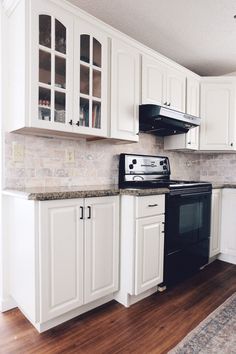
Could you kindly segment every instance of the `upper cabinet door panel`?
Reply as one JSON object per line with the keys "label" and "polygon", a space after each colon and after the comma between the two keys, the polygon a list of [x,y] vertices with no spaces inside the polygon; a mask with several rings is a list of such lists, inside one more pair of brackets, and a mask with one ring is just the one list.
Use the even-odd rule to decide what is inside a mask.
{"label": "upper cabinet door panel", "polygon": [[68,122],[72,119],[73,111],[73,37],[74,32],[73,29],[74,17],[69,13],[49,1],[43,0],[39,2],[33,1],[31,16],[31,47],[32,51],[31,68],[31,117],[30,125],[33,127],[44,128],[54,130],[69,131],[73,130]]}
{"label": "upper cabinet door panel", "polygon": [[140,92],[139,93],[140,84],[139,55],[138,51],[125,43],[114,39],[112,42],[112,52],[111,75],[111,137],[114,138],[134,141],[138,141],[138,116]]}
{"label": "upper cabinet door panel", "polygon": [[166,101],[166,66],[157,60],[151,57],[143,55],[142,58],[142,104],[156,104],[163,105]]}
{"label": "upper cabinet door panel", "polygon": [[107,79],[108,65],[107,61],[108,51],[108,40],[107,36],[96,28],[77,18],[74,35],[75,41],[74,51],[75,55],[74,72],[74,95],[74,112],[73,131],[79,133],[97,136],[107,136],[107,107],[108,103],[107,92]]}
{"label": "upper cabinet door panel", "polygon": [[167,74],[167,105],[176,110],[183,112],[185,112],[185,108],[186,86],[186,76],[177,70],[172,69],[168,67]]}
{"label": "upper cabinet door panel", "polygon": [[214,78],[201,84],[201,116],[202,120],[201,129],[201,150],[231,150],[235,149],[235,131],[234,133],[235,125],[234,121],[235,119],[235,85],[233,82],[216,80]]}
{"label": "upper cabinet door panel", "polygon": [[[200,84],[198,79],[196,79],[188,77],[187,80],[187,96],[186,109],[186,113],[199,117],[200,99]],[[197,127],[198,128],[193,128],[188,131],[186,140],[187,146],[185,146],[189,149],[198,150],[199,144],[199,128]]]}

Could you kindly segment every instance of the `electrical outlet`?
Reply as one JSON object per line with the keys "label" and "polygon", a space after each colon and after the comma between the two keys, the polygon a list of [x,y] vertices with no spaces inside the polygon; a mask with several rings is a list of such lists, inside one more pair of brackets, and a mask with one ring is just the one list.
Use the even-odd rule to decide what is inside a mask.
{"label": "electrical outlet", "polygon": [[74,150],[70,149],[66,149],[65,154],[65,159],[67,163],[74,163],[75,161],[75,155]]}
{"label": "electrical outlet", "polygon": [[24,159],[24,147],[23,145],[16,142],[13,142],[12,145],[12,157],[13,161],[18,162],[22,162]]}

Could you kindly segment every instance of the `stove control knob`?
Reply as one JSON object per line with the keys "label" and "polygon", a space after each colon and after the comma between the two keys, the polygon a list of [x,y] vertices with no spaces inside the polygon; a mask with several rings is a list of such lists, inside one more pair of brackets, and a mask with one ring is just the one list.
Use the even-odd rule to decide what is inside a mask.
{"label": "stove control knob", "polygon": [[163,170],[167,170],[167,166],[164,165],[163,168]]}
{"label": "stove control knob", "polygon": [[129,167],[131,169],[133,169],[133,164],[130,164]]}
{"label": "stove control knob", "polygon": [[161,167],[164,163],[164,161],[160,161],[160,162]]}
{"label": "stove control knob", "polygon": [[137,164],[137,160],[135,159],[133,159],[132,162],[133,164]]}

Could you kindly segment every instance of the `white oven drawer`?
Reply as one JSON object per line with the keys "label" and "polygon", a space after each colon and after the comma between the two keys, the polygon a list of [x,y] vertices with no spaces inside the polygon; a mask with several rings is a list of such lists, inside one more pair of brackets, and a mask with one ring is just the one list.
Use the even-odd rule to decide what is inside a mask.
{"label": "white oven drawer", "polygon": [[136,216],[137,218],[142,217],[151,216],[165,213],[165,196],[164,194],[162,195],[155,195],[139,197],[136,197]]}

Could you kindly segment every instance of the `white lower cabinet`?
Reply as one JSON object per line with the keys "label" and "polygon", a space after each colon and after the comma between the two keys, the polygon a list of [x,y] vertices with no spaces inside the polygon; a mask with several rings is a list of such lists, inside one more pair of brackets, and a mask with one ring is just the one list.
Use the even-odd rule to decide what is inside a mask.
{"label": "white lower cabinet", "polygon": [[50,201],[40,202],[40,236],[39,240],[40,284],[40,321],[44,322],[62,314],[83,304],[83,278],[84,274],[83,269],[84,256],[83,247],[83,221],[80,217],[80,213],[83,207],[83,200],[56,200]]}
{"label": "white lower cabinet", "polygon": [[[10,294],[18,306],[37,329],[41,332],[104,303],[114,298],[113,293],[118,290],[119,281],[119,196],[43,201],[31,201],[16,197],[6,197],[6,205],[11,211],[11,222],[14,227],[10,225],[8,229],[10,268]],[[21,284],[26,284],[22,288]],[[18,236],[22,234],[22,238]]]}
{"label": "white lower cabinet", "polygon": [[149,217],[138,219],[136,222],[136,236],[135,269],[135,295],[137,295],[159,284],[163,281],[163,275],[164,235],[164,215],[159,215],[157,216]]}
{"label": "white lower cabinet", "polygon": [[157,285],[163,282],[164,241],[164,223],[165,201],[165,195],[135,196],[121,195],[121,241],[120,264],[120,289],[116,296],[116,300],[128,307],[134,303],[156,291],[157,291]]}
{"label": "white lower cabinet", "polygon": [[221,195],[222,189],[213,189],[212,192],[212,201],[211,220],[211,224],[210,245],[210,258],[215,256],[219,254],[220,252],[221,231],[221,210],[222,212]]}
{"label": "white lower cabinet", "polygon": [[221,252],[220,259],[236,264],[236,232],[235,234],[236,226],[236,220],[235,216],[236,204],[236,189],[223,189],[222,196],[222,210],[221,233],[221,248],[220,246]]}
{"label": "white lower cabinet", "polygon": [[119,255],[119,224],[118,203],[118,199],[113,197],[110,198],[106,197],[104,198],[93,198],[85,200],[85,208],[87,215],[85,225],[85,231],[84,248],[85,252],[84,273],[84,304],[93,301],[118,290],[118,277]]}

